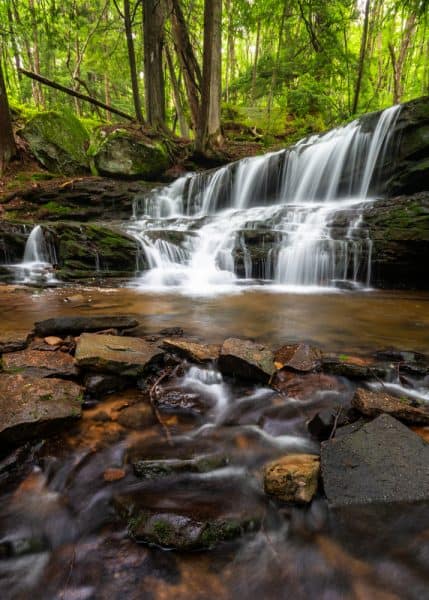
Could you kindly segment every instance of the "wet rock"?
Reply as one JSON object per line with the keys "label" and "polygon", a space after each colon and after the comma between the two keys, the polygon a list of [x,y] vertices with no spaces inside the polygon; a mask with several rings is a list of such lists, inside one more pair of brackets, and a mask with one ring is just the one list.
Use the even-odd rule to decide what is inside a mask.
{"label": "wet rock", "polygon": [[369,417],[375,417],[384,413],[388,414],[402,421],[414,424],[429,425],[429,410],[413,406],[408,398],[399,398],[386,393],[382,390],[378,391],[371,391],[361,388],[357,389],[352,402],[353,407],[361,413]]}
{"label": "wet rock", "polygon": [[20,372],[41,377],[75,378],[78,374],[73,357],[69,354],[57,351],[45,351],[28,349],[20,352],[9,353],[4,356],[2,360],[3,364],[3,370],[11,372]]}
{"label": "wet rock", "polygon": [[[205,473],[226,466],[228,459],[224,452],[215,448],[213,444],[183,440],[172,446],[153,443],[149,445],[139,443],[130,449],[129,453],[135,474],[141,478],[150,479],[160,478],[182,473]],[[136,458],[141,455],[145,458]]]}
{"label": "wet rock", "polygon": [[277,350],[274,354],[274,362],[276,369],[286,368],[292,370],[300,372],[307,372],[316,370],[320,365],[322,357],[322,353],[319,349],[307,344],[295,344],[291,345],[286,345]]}
{"label": "wet rock", "polygon": [[193,362],[201,363],[215,361],[218,359],[221,347],[220,345],[210,345],[197,343],[190,340],[180,339],[167,339],[163,339],[162,346],[169,351],[177,354]]}
{"label": "wet rock", "polygon": [[167,150],[161,141],[155,141],[144,138],[140,133],[121,129],[117,129],[111,133],[107,134],[105,138],[101,143],[94,157],[95,165],[100,174],[109,176],[130,177],[136,177],[149,180],[155,179],[171,166]]}
{"label": "wet rock", "polygon": [[257,344],[251,341],[234,338],[229,338],[222,344],[219,360],[219,368],[222,373],[246,379],[268,382],[275,370],[274,363],[274,356],[271,350],[260,344]]}
{"label": "wet rock", "polygon": [[137,490],[131,493],[116,496],[114,502],[117,510],[128,523],[130,535],[138,541],[181,550],[213,547],[222,541],[232,539],[246,532],[258,529],[265,513],[265,502],[246,480],[220,470],[218,475],[197,474],[178,476],[172,487],[170,478],[165,478],[147,481]]}
{"label": "wet rock", "polygon": [[127,407],[120,411],[117,422],[124,427],[137,430],[146,428],[154,424],[155,420],[152,408],[148,403],[139,403],[129,407]]}
{"label": "wet rock", "polygon": [[43,337],[68,334],[77,335],[86,332],[92,332],[101,331],[113,327],[121,331],[129,329],[138,325],[138,321],[130,317],[113,316],[97,316],[93,317],[89,316],[69,317],[59,317],[49,319],[35,323],[35,331],[38,336]]}
{"label": "wet rock", "polygon": [[157,346],[141,339],[122,336],[114,336],[85,333],[80,336],[76,349],[75,357],[76,365],[81,368],[97,372],[118,374],[123,377],[131,377],[136,378],[144,374],[162,359],[163,353]]}
{"label": "wet rock", "polygon": [[110,394],[123,389],[126,387],[126,383],[123,378],[114,375],[94,374],[85,375],[84,382],[85,390],[87,394],[95,398]]}
{"label": "wet rock", "polygon": [[317,490],[320,467],[320,461],[318,455],[298,454],[293,454],[281,457],[267,464],[264,469],[264,487],[266,493],[274,496],[283,501],[290,502],[307,503],[311,501]]}
{"label": "wet rock", "polygon": [[404,425],[389,415],[381,415],[371,422],[364,425],[357,432],[332,439],[322,443],[321,460],[322,477],[325,492],[329,502],[333,506],[375,503],[418,502],[429,499],[429,445]]}
{"label": "wet rock", "polygon": [[392,365],[387,363],[380,363],[369,357],[352,356],[344,354],[337,355],[335,354],[323,354],[322,368],[326,372],[335,375],[346,377],[353,380],[373,379],[374,377],[385,378],[392,370]]}
{"label": "wet rock", "polygon": [[302,400],[314,399],[323,394],[331,394],[333,399],[344,394],[348,394],[348,389],[344,381],[337,377],[320,373],[311,373],[305,374],[294,373],[287,370],[281,370],[276,372],[272,380],[271,385],[273,388],[291,398]]}
{"label": "wet rock", "polygon": [[11,352],[16,352],[25,349],[28,345],[31,339],[31,334],[23,333],[17,332],[19,333],[9,332],[0,334],[0,354],[3,354]]}
{"label": "wet rock", "polygon": [[177,389],[162,389],[159,394],[157,400],[157,404],[161,412],[166,412],[192,414],[199,415],[204,413],[211,407],[213,403],[212,399],[207,399],[200,396],[199,394],[191,392],[187,392],[179,388]]}
{"label": "wet rock", "polygon": [[49,337],[45,337],[43,341],[48,345],[54,347],[59,346],[63,343],[63,339],[59,337],[53,336],[47,336]]}
{"label": "wet rock", "polygon": [[110,468],[105,471],[103,475],[103,479],[107,482],[113,482],[118,481],[122,479],[126,476],[126,472],[122,469],[114,468]]}
{"label": "wet rock", "polygon": [[184,334],[184,330],[180,327],[168,327],[170,328],[165,328],[159,331],[160,336],[164,336],[173,337],[173,336],[182,337]]}
{"label": "wet rock", "polygon": [[81,405],[82,399],[81,388],[73,382],[56,379],[43,379],[16,375],[2,374],[0,378],[0,445],[21,442],[47,433],[75,420],[81,416]]}
{"label": "wet rock", "polygon": [[357,420],[359,416],[349,409],[336,406],[338,407],[328,407],[320,411],[308,422],[307,427],[312,436],[322,441],[328,439],[339,427],[343,427]]}

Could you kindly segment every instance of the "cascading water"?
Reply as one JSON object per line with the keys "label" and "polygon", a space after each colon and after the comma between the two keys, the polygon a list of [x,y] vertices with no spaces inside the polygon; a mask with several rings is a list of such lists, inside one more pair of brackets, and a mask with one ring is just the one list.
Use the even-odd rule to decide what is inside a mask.
{"label": "cascading water", "polygon": [[40,225],[36,225],[32,230],[26,242],[23,259],[21,263],[17,265],[12,265],[15,271],[18,280],[27,283],[47,283],[52,284],[56,282],[54,274],[54,265],[58,263],[54,245],[50,243],[45,237],[44,231]]}
{"label": "cascading water", "polygon": [[[392,133],[400,108],[393,107],[380,114],[376,123],[370,128],[359,120],[325,134],[304,140],[288,150],[243,160],[208,173],[184,177],[135,204],[133,220],[126,229],[141,242],[150,269],[139,278],[139,284],[154,289],[163,289],[173,286],[190,293],[203,294],[228,289],[240,279],[253,280],[259,279],[301,290],[314,286],[333,288],[348,286],[370,286],[372,242],[362,224],[362,210],[378,191],[378,170],[392,143]],[[341,230],[331,225],[339,212],[347,215],[346,223]]]}

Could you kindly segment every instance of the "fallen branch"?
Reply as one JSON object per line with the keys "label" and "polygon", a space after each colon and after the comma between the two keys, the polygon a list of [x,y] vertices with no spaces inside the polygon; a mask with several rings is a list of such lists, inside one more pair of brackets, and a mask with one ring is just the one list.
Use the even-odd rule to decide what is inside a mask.
{"label": "fallen branch", "polygon": [[155,382],[150,389],[149,393],[149,397],[152,410],[156,419],[160,425],[164,433],[168,443],[172,446],[174,445],[170,432],[167,426],[162,419],[162,417],[156,405],[156,403],[158,392],[158,387],[162,381],[168,377],[173,376],[176,374],[181,365],[179,365],[173,370],[169,368],[163,371],[163,372]]}
{"label": "fallen branch", "polygon": [[119,116],[130,121],[135,121],[135,118],[120,110],[106,104],[90,96],[83,94],[35,73],[21,68],[17,69],[23,74],[28,77],[54,89],[61,91],[69,95],[80,99]]}

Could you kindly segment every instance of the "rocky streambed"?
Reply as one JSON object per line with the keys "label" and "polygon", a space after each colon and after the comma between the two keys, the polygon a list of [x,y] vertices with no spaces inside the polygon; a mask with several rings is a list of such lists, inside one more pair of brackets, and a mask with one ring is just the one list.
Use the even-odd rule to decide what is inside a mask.
{"label": "rocky streambed", "polygon": [[273,347],[233,336],[214,344],[187,334],[178,326],[150,333],[137,318],[118,315],[57,317],[37,322],[30,333],[3,337],[0,382],[1,507],[0,512],[0,586],[7,597],[80,598],[130,597],[233,598],[238,592],[266,598],[359,597],[420,598],[428,582],[424,559],[428,550],[429,358],[418,352],[383,349],[356,355],[335,353],[304,343],[286,341]]}

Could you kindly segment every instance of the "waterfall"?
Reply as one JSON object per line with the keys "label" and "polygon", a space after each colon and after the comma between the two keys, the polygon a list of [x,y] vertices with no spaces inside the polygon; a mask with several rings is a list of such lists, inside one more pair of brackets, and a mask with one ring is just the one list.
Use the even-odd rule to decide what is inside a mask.
{"label": "waterfall", "polygon": [[[127,231],[140,241],[150,269],[139,277],[138,284],[144,287],[162,290],[173,286],[188,293],[204,294],[229,289],[241,279],[265,282],[302,290],[316,286],[331,288],[370,285],[372,243],[363,225],[362,212],[366,205],[373,200],[379,189],[379,171],[387,152],[393,148],[392,132],[401,107],[395,106],[367,119],[358,120],[324,134],[303,140],[290,149],[242,160],[213,171],[184,177],[136,202]],[[342,228],[334,226],[336,214],[345,215],[346,223]]]}
{"label": "waterfall", "polygon": [[54,267],[58,262],[56,254],[55,246],[46,239],[43,229],[40,225],[36,225],[32,230],[26,242],[23,259],[21,263],[17,265],[12,265],[15,271],[17,280],[26,283],[56,283],[54,272]]}

